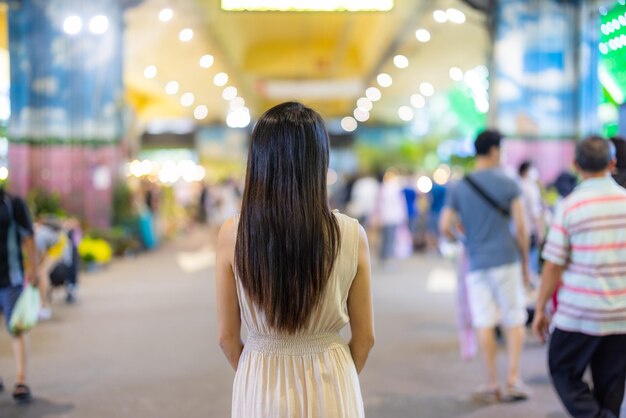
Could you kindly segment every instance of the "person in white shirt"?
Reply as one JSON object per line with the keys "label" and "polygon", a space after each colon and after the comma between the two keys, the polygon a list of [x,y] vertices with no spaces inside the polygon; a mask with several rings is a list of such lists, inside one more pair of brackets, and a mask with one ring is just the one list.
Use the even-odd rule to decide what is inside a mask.
{"label": "person in white shirt", "polygon": [[538,252],[545,235],[544,206],[542,200],[540,187],[538,182],[539,178],[538,171],[531,161],[525,160],[519,167],[519,184],[522,192],[521,196],[524,209],[525,219],[525,224],[529,230],[530,236],[529,261],[531,270],[535,275],[539,273],[539,256]]}

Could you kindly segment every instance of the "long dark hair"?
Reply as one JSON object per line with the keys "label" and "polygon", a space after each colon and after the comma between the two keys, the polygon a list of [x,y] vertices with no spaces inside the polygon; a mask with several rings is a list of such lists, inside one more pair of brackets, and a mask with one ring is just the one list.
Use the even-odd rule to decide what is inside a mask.
{"label": "long dark hair", "polygon": [[264,314],[269,325],[279,331],[294,333],[305,326],[315,306],[319,303],[333,267],[338,252],[340,236],[339,226],[329,207],[326,182],[329,157],[329,139],[322,118],[313,110],[295,102],[287,102],[271,108],[258,121],[252,133],[249,149],[245,187],[235,249],[236,270],[244,288],[252,301]]}

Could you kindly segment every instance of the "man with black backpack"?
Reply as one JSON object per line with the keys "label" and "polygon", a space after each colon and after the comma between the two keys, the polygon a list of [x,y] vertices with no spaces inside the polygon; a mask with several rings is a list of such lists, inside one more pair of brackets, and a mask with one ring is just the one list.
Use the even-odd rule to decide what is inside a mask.
{"label": "man with black backpack", "polygon": [[[25,335],[12,333],[8,327],[13,309],[22,291],[25,281],[30,282],[33,286],[37,286],[37,263],[35,245],[33,237],[33,227],[27,206],[22,199],[9,195],[0,187],[0,311],[4,318],[12,338],[13,351],[15,356],[17,373],[13,397],[17,402],[27,402],[31,400],[31,392],[26,383],[26,373],[27,355]],[[4,389],[4,384],[0,378],[0,391]]]}
{"label": "man with black backpack", "polygon": [[[476,400],[490,402],[523,400],[528,397],[529,391],[520,379],[520,358],[523,345],[527,316],[524,285],[529,280],[528,263],[528,238],[519,186],[500,169],[500,144],[502,136],[499,132],[487,130],[478,135],[475,142],[476,156],[475,171],[451,187],[447,194],[447,199],[440,223],[441,233],[454,241],[460,234],[465,242],[469,257],[470,269],[467,279],[467,287],[472,323],[477,332],[479,345],[486,364],[487,384],[478,388],[474,394]],[[496,365],[497,344],[494,329],[500,323],[506,331],[508,362],[507,383],[502,391],[499,386]]]}

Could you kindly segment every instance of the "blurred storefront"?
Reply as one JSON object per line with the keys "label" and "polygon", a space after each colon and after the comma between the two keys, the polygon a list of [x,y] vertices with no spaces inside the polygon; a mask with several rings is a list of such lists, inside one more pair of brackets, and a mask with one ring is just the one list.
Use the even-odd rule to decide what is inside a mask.
{"label": "blurred storefront", "polygon": [[10,98],[11,116],[8,126],[8,136],[11,142],[9,150],[9,186],[14,192],[25,196],[30,193],[58,193],[68,211],[82,217],[91,225],[102,227],[109,225],[111,215],[112,191],[122,157],[120,142],[124,134],[122,115],[125,105],[122,79],[123,31],[123,8],[120,2],[99,0],[90,2],[72,1],[37,2],[33,1],[9,2],[8,17],[10,61]]}
{"label": "blurred storefront", "polygon": [[58,193],[67,211],[96,226],[109,226],[117,183],[138,182],[174,190],[186,202],[204,184],[244,175],[248,136],[256,118],[269,107],[283,100],[300,100],[322,112],[331,133],[331,165],[340,180],[359,171],[382,171],[389,167],[431,176],[442,163],[467,169],[471,163],[474,134],[490,125],[506,133],[505,163],[513,167],[526,158],[534,159],[546,183],[570,165],[576,140],[590,133],[614,134],[626,131],[626,81],[621,67],[626,55],[626,0],[551,0],[447,1],[396,0],[390,10],[352,12],[223,10],[219,1],[96,0],[0,1],[0,181],[8,177],[8,187],[19,194]]}

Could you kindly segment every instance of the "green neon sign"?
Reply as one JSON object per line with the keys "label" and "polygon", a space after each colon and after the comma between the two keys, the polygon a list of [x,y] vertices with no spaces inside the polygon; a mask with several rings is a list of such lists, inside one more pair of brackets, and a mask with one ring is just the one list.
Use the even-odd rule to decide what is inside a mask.
{"label": "green neon sign", "polygon": [[619,0],[617,4],[610,10],[606,14],[601,16],[599,51],[600,51],[600,63],[599,74],[601,82],[607,91],[616,102],[623,103],[626,96],[626,0]]}

